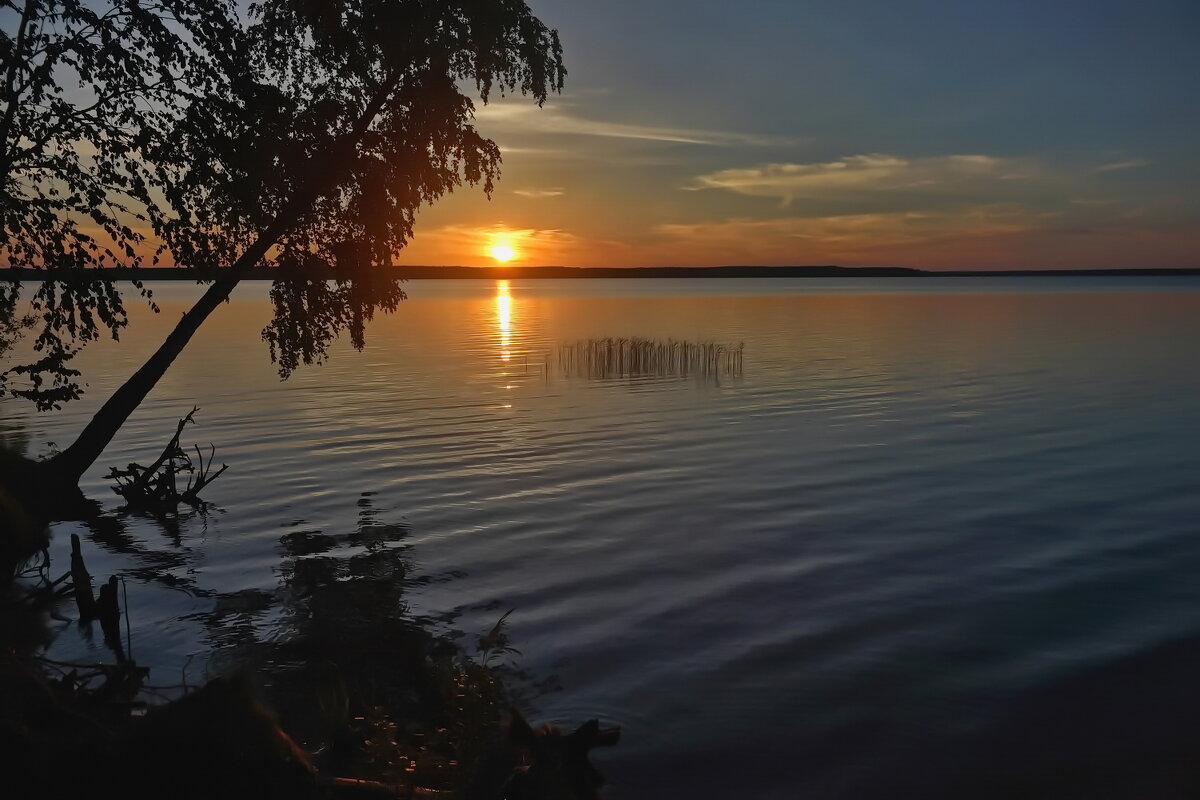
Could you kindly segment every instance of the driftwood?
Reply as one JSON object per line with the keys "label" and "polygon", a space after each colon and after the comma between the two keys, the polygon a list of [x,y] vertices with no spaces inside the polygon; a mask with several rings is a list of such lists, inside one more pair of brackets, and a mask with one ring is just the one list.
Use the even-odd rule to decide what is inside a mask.
{"label": "driftwood", "polygon": [[79,535],[72,533],[71,538],[71,566],[70,573],[74,592],[74,596],[81,620],[89,620],[95,617],[96,611],[96,604],[91,577],[86,568],[82,556]]}
{"label": "driftwood", "polygon": [[83,558],[79,536],[71,534],[71,570],[59,580],[70,579],[67,592],[73,595],[79,615],[79,624],[85,625],[98,620],[104,635],[104,640],[117,657],[119,663],[124,664],[128,657],[121,641],[121,607],[117,595],[120,584],[117,575],[110,576],[107,582],[101,585],[97,596],[93,592],[93,583]]}
{"label": "driftwood", "polygon": [[[193,407],[192,411],[179,421],[176,432],[157,459],[148,467],[132,462],[124,469],[112,467],[106,477],[117,482],[112,488],[130,507],[155,511],[175,510],[181,502],[196,507],[202,505],[198,494],[225,471],[229,465],[224,464],[213,473],[212,467],[215,456],[215,446],[211,445],[207,462],[199,446],[195,446],[195,460],[180,446],[180,437],[186,425],[193,422],[199,407]],[[181,492],[176,479],[182,472],[187,474],[187,482]]]}

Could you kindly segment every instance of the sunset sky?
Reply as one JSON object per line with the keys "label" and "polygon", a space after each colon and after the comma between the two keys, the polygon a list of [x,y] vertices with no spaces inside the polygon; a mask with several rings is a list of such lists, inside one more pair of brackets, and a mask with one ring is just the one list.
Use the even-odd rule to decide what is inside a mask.
{"label": "sunset sky", "polygon": [[530,0],[535,13],[562,36],[568,73],[566,90],[540,109],[527,98],[497,98],[478,109],[478,124],[504,151],[503,173],[491,200],[466,187],[420,213],[415,241],[400,256],[404,264],[495,265],[494,248],[512,248],[513,263],[588,266],[790,264],[888,265],[943,268],[1200,267],[1200,88],[1200,4],[1193,0],[1004,0],[1000,2],[857,0],[603,0]]}

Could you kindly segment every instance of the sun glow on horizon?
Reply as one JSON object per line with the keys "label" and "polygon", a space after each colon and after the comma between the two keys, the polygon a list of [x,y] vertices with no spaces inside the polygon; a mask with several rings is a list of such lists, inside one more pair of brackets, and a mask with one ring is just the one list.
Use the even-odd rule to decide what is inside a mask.
{"label": "sun glow on horizon", "polygon": [[489,253],[493,259],[502,264],[513,260],[517,254],[511,245],[506,242],[497,242],[490,247]]}

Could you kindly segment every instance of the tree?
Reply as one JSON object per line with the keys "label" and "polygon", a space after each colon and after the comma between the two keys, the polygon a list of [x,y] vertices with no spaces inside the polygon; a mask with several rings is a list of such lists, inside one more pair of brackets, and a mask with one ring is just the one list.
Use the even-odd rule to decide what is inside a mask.
{"label": "tree", "polygon": [[114,282],[69,279],[80,267],[139,266],[166,256],[209,277],[207,289],[149,360],[109,398],[73,444],[36,468],[41,487],[75,485],[202,324],[250,270],[269,265],[281,273],[271,292],[277,315],[263,333],[282,376],[325,357],[329,343],[345,331],[361,348],[365,323],[379,310],[393,311],[405,295],[386,268],[412,235],[416,212],[465,182],[491,192],[500,168],[500,149],[474,128],[472,93],[485,103],[494,92],[529,94],[540,106],[565,78],[558,35],[538,20],[523,0],[281,0],[240,7],[229,0],[111,0],[103,4],[66,0],[0,0],[6,26],[0,45],[4,96],[0,251],[12,265],[38,266],[48,273],[33,303],[40,325],[37,361],[10,369],[0,390],[50,409],[79,396],[80,387],[69,358],[84,344],[106,332],[115,337],[126,324],[122,298]]}
{"label": "tree", "polygon": [[1,0],[0,7],[0,222],[3,226],[0,253],[11,265],[45,267],[48,277],[34,297],[33,306],[44,325],[36,343],[40,359],[0,374],[0,391],[32,399],[44,410],[79,396],[77,374],[67,365],[76,349],[107,331],[115,336],[127,322],[120,292],[108,282],[67,283],[53,279],[67,269],[141,264],[138,249],[145,243],[146,208],[153,205],[151,176],[140,148],[150,131],[171,129],[196,91],[213,91],[218,75],[205,69],[201,56],[233,18],[229,4],[163,0],[151,13],[138,2],[88,3],[77,0]]}
{"label": "tree", "polygon": [[16,343],[24,334],[27,329],[33,327],[35,320],[32,315],[19,313],[18,308],[20,299],[17,285],[11,284],[7,286],[0,286],[0,358],[4,357],[6,353],[14,347]]}

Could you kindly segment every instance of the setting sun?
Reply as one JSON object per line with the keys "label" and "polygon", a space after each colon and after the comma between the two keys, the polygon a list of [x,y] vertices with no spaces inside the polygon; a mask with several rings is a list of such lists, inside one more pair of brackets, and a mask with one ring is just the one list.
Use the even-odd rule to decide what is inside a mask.
{"label": "setting sun", "polygon": [[516,252],[510,245],[501,243],[495,245],[490,248],[490,256],[498,262],[504,263],[510,261],[516,256]]}

